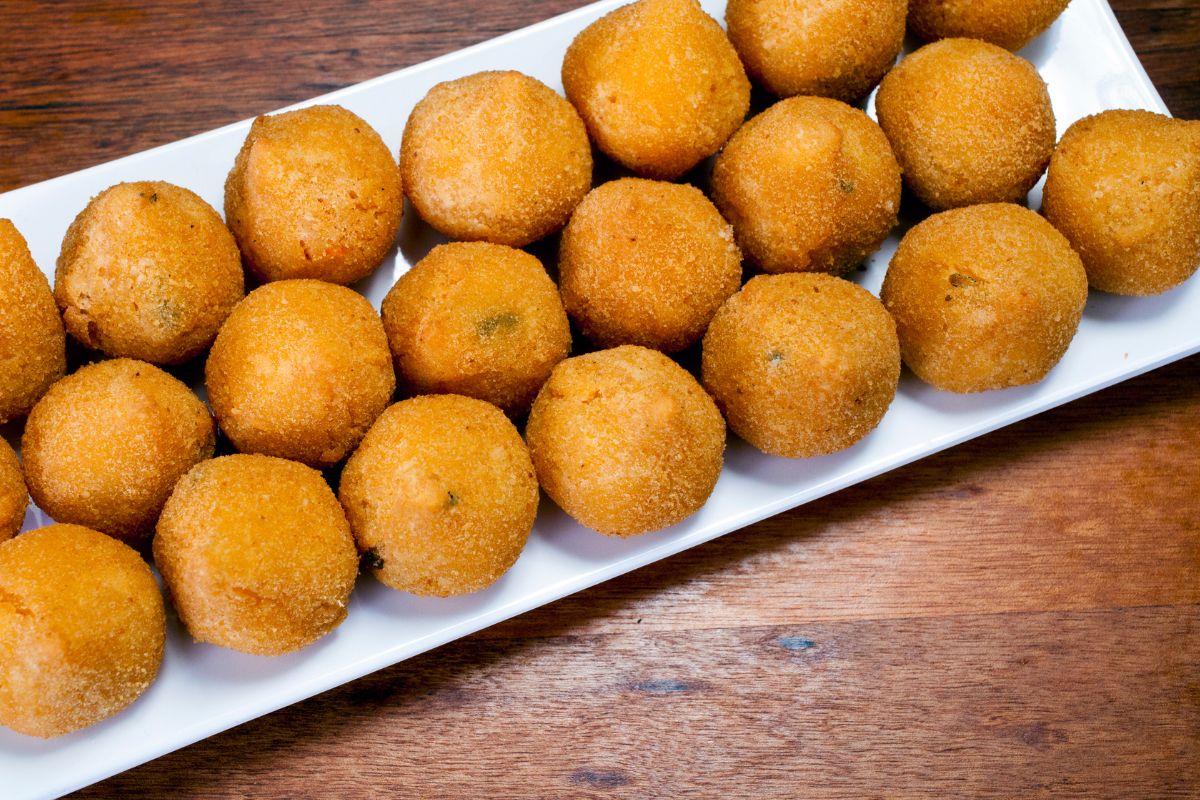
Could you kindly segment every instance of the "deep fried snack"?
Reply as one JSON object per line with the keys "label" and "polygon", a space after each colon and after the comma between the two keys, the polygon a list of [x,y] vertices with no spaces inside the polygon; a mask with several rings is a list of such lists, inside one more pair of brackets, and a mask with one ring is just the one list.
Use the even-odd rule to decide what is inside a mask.
{"label": "deep fried snack", "polygon": [[657,530],[680,522],[700,509],[712,492],[724,461],[725,424],[716,406],[692,375],[660,352],[631,344],[571,358],[559,364],[535,400],[525,432],[539,481],[549,496],[569,515],[583,525],[606,535],[629,536]]}
{"label": "deep fried snack", "polygon": [[923,203],[936,210],[983,203],[1020,202],[1045,170],[1055,144],[1055,119],[1046,85],[1031,63],[995,45],[971,39],[946,39],[925,46],[904,58],[882,81],[876,97],[877,116],[903,170],[906,184]]}
{"label": "deep fried snack", "polygon": [[563,60],[562,79],[566,94],[582,116],[591,137],[601,151],[632,170],[649,178],[674,179],[717,151],[741,124],[749,107],[750,85],[736,52],[718,23],[704,12],[695,0],[640,0],[612,11],[583,30],[571,43]]}
{"label": "deep fried snack", "polygon": [[0,723],[25,735],[49,738],[85,728],[113,715],[130,705],[155,679],[164,654],[165,618],[162,596],[149,567],[133,549],[98,532],[77,525],[59,524],[29,532],[0,544]]}
{"label": "deep fried snack", "polygon": [[405,126],[400,156],[405,192],[423,219],[440,232],[455,239],[478,240],[520,247],[558,231],[590,187],[592,175],[591,149],[584,124],[571,104],[541,82],[517,71],[479,73],[435,85],[413,110]]}
{"label": "deep fried snack", "polygon": [[567,357],[572,343],[569,324],[557,289],[539,261],[532,255],[509,247],[481,242],[462,243],[439,245],[398,280],[383,301],[381,311],[401,390],[409,394],[454,393],[489,401],[513,416],[525,413],[555,364]]}
{"label": "deep fried snack", "polygon": [[791,458],[806,458],[840,451],[859,441],[878,425],[895,396],[900,370],[900,354],[894,322],[876,298],[855,283],[823,274],[793,274],[755,277],[720,308],[703,340],[702,371],[704,385],[712,394],[734,432],[764,453]]}
{"label": "deep fried snack", "polygon": [[698,341],[720,304],[740,287],[741,257],[732,229],[710,201],[695,187],[634,178],[606,182],[591,192],[578,207],[563,233],[558,264],[564,305],[587,337],[602,347],[636,344],[669,352],[681,350]]}
{"label": "deep fried snack", "polygon": [[20,464],[15,452],[5,439],[0,438],[0,543],[14,536],[21,530],[28,501],[28,494]]}
{"label": "deep fried snack", "polygon": [[33,260],[26,242],[11,221],[0,218],[0,424],[26,414],[53,383],[64,375],[66,364],[64,327],[47,280]]}
{"label": "deep fried snack", "polygon": [[1087,280],[1079,257],[1061,234],[1036,213],[1015,204],[989,204],[948,211],[929,217],[906,233],[891,262],[880,295],[895,319],[904,361],[918,377],[940,389],[956,392],[975,392],[1039,382],[1061,358],[1078,328],[1087,294]]}
{"label": "deep fried snack", "polygon": [[817,4],[793,0],[729,0],[725,14],[731,40],[753,80],[777,96],[810,95],[826,96],[852,103],[869,93],[894,63],[903,45],[908,0],[826,0]]}
{"label": "deep fried snack", "polygon": [[1200,122],[1174,119],[1148,111],[1112,110],[1084,118],[1066,130],[1051,160],[1043,193],[1043,212],[1081,256],[1091,287],[1125,296],[1158,294],[1179,284],[1195,273],[1200,262]]}
{"label": "deep fried snack", "polygon": [[419,595],[447,596],[471,593],[492,584],[515,563],[526,543],[536,515],[539,493],[529,453],[515,427],[493,404],[457,395],[426,395],[392,405],[373,426],[343,471],[339,493],[365,564],[377,578],[389,587]]}
{"label": "deep fried snack", "polygon": [[341,106],[322,105],[256,118],[225,183],[225,213],[249,268],[264,282],[292,278],[314,278],[347,285],[366,277],[378,267],[392,249],[402,217],[403,199],[399,168],[385,142],[367,122]]}
{"label": "deep fried snack", "polygon": [[216,429],[207,408],[186,385],[153,365],[129,359],[115,359],[86,366],[55,384],[30,413],[21,442],[28,488],[33,501],[54,520],[85,525],[131,543],[151,533],[162,507],[178,479],[195,464],[213,455]]}
{"label": "deep fried snack", "polygon": [[177,364],[195,357],[210,345],[220,326],[244,293],[243,272],[236,242],[215,210],[192,191],[160,181],[117,184],[94,197],[68,228],[57,263],[54,293],[68,332],[83,345],[114,356],[134,358],[158,364]]}
{"label": "deep fried snack", "polygon": [[1012,51],[1019,50],[1048,28],[1068,5],[1069,0],[909,0],[908,25],[917,36],[930,41],[943,38],[962,37],[982,40]]}
{"label": "deep fried snack", "polygon": [[718,207],[732,224],[743,252],[766,272],[821,271],[839,273],[861,262],[879,247],[896,223],[901,191],[900,169],[882,130],[861,111],[835,100],[813,97],[795,97],[781,101],[748,122],[735,134],[716,161],[712,178],[713,196]]}
{"label": "deep fried snack", "polygon": [[354,448],[391,399],[396,384],[387,339],[380,318],[367,300],[351,289],[318,280],[298,279],[267,283],[249,294],[221,329],[204,369],[208,396],[219,425],[239,451],[289,458],[314,467],[329,467],[342,459]]}
{"label": "deep fried snack", "polygon": [[181,479],[164,508],[153,543],[154,559],[181,620],[195,640],[257,655],[279,655],[305,647],[336,628],[346,617],[349,598],[358,572],[358,556],[343,509],[320,473],[297,462],[261,455],[238,454],[211,459],[196,466]]}

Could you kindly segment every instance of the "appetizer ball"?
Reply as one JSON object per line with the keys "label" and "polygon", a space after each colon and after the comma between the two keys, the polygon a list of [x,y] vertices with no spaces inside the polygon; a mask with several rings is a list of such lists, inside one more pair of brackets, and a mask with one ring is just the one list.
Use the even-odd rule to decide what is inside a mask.
{"label": "appetizer ball", "polygon": [[344,285],[357,281],[372,273],[392,250],[404,207],[399,168],[385,142],[367,122],[339,105],[309,107],[255,119],[225,184],[225,213],[248,267],[263,281],[310,277]]}
{"label": "appetizer ball", "polygon": [[335,629],[346,616],[349,598],[358,572],[358,557],[346,518],[334,494],[319,472],[296,462],[267,456],[238,454],[212,459],[196,466],[181,479],[164,508],[153,543],[154,558],[179,617],[195,640],[257,655],[278,655],[300,649]]}
{"label": "appetizer ball", "polygon": [[1112,110],[1081,119],[1066,130],[1051,160],[1043,193],[1043,213],[1081,255],[1091,286],[1104,291],[1126,295],[1158,294],[1186,280],[1200,266],[1200,122],[1174,119],[1147,111]]}
{"label": "appetizer ball", "polygon": [[926,206],[938,210],[983,203],[1021,201],[1045,171],[1055,144],[1055,120],[1046,86],[1032,63],[992,44],[970,39],[946,39],[925,46],[904,58],[882,81],[875,101],[879,123],[890,141],[910,189]]}
{"label": "appetizer ball", "polygon": [[960,37],[982,40],[1012,51],[1019,50],[1049,27],[1068,5],[1069,0],[909,0],[908,25],[916,35],[926,40]]}
{"label": "appetizer ball", "polygon": [[549,496],[569,515],[583,525],[601,533],[624,537],[657,530],[680,522],[698,511],[710,496],[722,468],[726,425],[712,399],[688,372],[660,352],[631,344],[567,359],[556,368],[534,402],[526,432],[538,479]]}
{"label": "appetizer ball", "polygon": [[699,340],[717,308],[741,286],[741,253],[734,240],[733,230],[704,194],[693,186],[632,178],[608,182],[593,190],[577,208],[563,234],[558,264],[564,304],[587,337],[602,347],[636,344],[669,352],[680,351]]}
{"label": "appetizer ball", "polygon": [[115,359],[86,366],[55,384],[29,414],[21,443],[27,482],[33,501],[53,519],[87,526],[132,543],[151,533],[162,507],[178,479],[195,464],[213,456],[216,429],[207,408],[185,384],[152,365],[129,359]]}
{"label": "appetizer ball", "polygon": [[20,464],[15,452],[5,439],[0,438],[0,543],[14,536],[21,530],[27,505],[28,497],[26,486]]}
{"label": "appetizer ball", "polygon": [[34,263],[26,242],[10,220],[0,218],[0,354],[0,424],[25,415],[52,384],[63,376],[66,367],[65,332],[46,277]]}
{"label": "appetizer ball", "polygon": [[855,266],[876,250],[896,223],[901,191],[900,169],[882,130],[861,111],[835,100],[813,97],[794,97],[778,103],[746,123],[730,141],[716,161],[712,178],[713,199],[735,229],[738,242],[747,257],[767,273],[818,271],[838,273]]}
{"label": "appetizer ball", "polygon": [[749,108],[750,85],[737,54],[721,27],[701,9],[696,0],[640,0],[609,13],[583,30],[569,46],[561,69],[565,93],[581,114],[593,140],[602,152],[640,175],[673,180],[717,151],[742,123]]}
{"label": "appetizer ball", "polygon": [[234,239],[216,211],[192,191],[163,182],[138,182],[114,185],[94,198],[68,228],[57,264],[54,292],[68,332],[85,346],[113,356],[128,357],[160,364],[178,364],[198,355],[209,346],[223,322],[244,292],[241,258]]}
{"label": "appetizer ball", "polygon": [[445,244],[435,248],[397,281],[382,302],[382,316],[401,388],[407,394],[453,393],[489,401],[513,416],[525,413],[555,364],[567,357],[571,346],[570,327],[557,289],[538,259],[520,250],[483,242]]}
{"label": "appetizer ball", "polygon": [[540,495],[529,453],[514,425],[494,406],[481,400],[455,395],[431,395],[413,398],[393,405],[381,416],[347,464],[341,478],[340,495],[365,564],[381,582],[395,589],[419,595],[448,596],[470,593],[492,584],[517,561],[533,525]]}
{"label": "appetizer ball", "polygon": [[903,45],[908,0],[829,0],[819,3],[804,3],[797,0],[731,0],[727,3],[725,16],[730,38],[752,79],[773,94],[783,97],[798,95],[819,95],[853,103],[866,95],[894,63]]}
{"label": "appetizer ball", "polygon": [[267,283],[249,294],[222,328],[206,363],[205,376],[209,400],[220,426],[238,450],[292,459],[316,467],[329,467],[342,459],[354,448],[391,399],[396,384],[387,339],[379,316],[365,298],[348,288],[317,280],[299,279]]}
{"label": "appetizer ball", "polygon": [[49,738],[85,728],[118,713],[140,696],[157,675],[164,653],[165,617],[162,596],[149,567],[133,549],[98,532],[77,525],[59,524],[29,532],[0,544],[0,723],[25,735]]}
{"label": "appetizer ball", "polygon": [[515,71],[479,73],[435,85],[413,110],[404,130],[400,159],[406,194],[423,219],[443,234],[456,239],[479,240],[519,247],[559,231],[591,185],[592,157],[586,130],[573,106],[540,81]]}
{"label": "appetizer ball", "polygon": [[793,459],[831,454],[853,445],[877,426],[894,398],[900,371],[900,354],[894,322],[877,299],[861,287],[846,280],[823,274],[791,274],[755,277],[719,309],[703,340],[702,373],[704,385],[712,394],[734,432],[764,453]]}
{"label": "appetizer ball", "polygon": [[1078,328],[1087,294],[1087,282],[1082,263],[1065,238],[1034,211],[1012,204],[988,204],[944,212],[930,217],[908,231],[893,257],[882,288],[882,300],[895,319],[904,361],[918,377],[939,389],[956,392],[975,392],[1039,382],[1061,358]]}

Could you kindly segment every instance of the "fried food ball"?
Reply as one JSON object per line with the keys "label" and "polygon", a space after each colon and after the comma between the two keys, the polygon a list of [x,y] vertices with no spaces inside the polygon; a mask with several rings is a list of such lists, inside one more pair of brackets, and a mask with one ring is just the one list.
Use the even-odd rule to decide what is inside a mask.
{"label": "fried food ball", "polygon": [[881,82],[875,101],[879,123],[889,139],[902,168],[906,184],[923,203],[936,210],[986,203],[1022,201],[1047,167],[1055,142],[1055,119],[1046,85],[1031,63],[995,45],[971,39],[945,39],[923,47],[903,59]]}
{"label": "fried food ball", "polygon": [[301,649],[335,629],[344,619],[358,570],[358,556],[345,514],[320,472],[296,462],[263,455],[237,454],[212,459],[196,466],[181,479],[164,508],[153,542],[154,559],[181,620],[195,640],[257,655],[278,655]]}
{"label": "fried food ball", "polygon": [[26,486],[20,464],[15,452],[5,439],[0,438],[0,542],[15,536],[22,527],[28,499]]}
{"label": "fried food ball", "polygon": [[888,268],[880,297],[895,319],[904,361],[920,379],[948,392],[976,392],[1034,383],[1042,379],[1064,354],[1079,324],[1087,294],[1087,282],[1082,263],[1065,238],[1035,212],[1013,204],[986,204],[935,214],[912,228],[903,238]]}
{"label": "fried food ball", "polygon": [[960,37],[982,40],[1012,51],[1019,50],[1048,28],[1068,5],[1069,0],[909,0],[908,25],[916,35],[926,40]]}
{"label": "fried food ball", "polygon": [[1052,158],[1043,192],[1043,213],[1081,255],[1090,285],[1103,291],[1126,295],[1158,294],[1178,285],[1192,275],[1200,264],[1200,121],[1179,120],[1147,111],[1112,110],[1084,118],[1067,128]]}
{"label": "fried food ball", "polygon": [[85,728],[118,713],[137,699],[156,677],[164,654],[165,618],[162,596],[149,567],[133,549],[94,530],[71,524],[55,524],[0,543],[0,724],[26,735],[48,738]]}
{"label": "fried food ball", "polygon": [[583,30],[569,46],[561,69],[566,95],[580,112],[594,143],[607,155],[642,176],[673,180],[717,151],[742,123],[749,108],[750,85],[737,54],[721,27],[692,0],[640,0],[612,11]]}
{"label": "fried food ball", "polygon": [[47,280],[33,260],[26,241],[10,220],[0,218],[0,424],[26,414],[53,383],[63,376],[66,366],[65,332]]}
{"label": "fried food ball", "polygon": [[867,95],[894,63],[903,45],[908,0],[826,0],[816,3],[793,0],[730,0],[726,7],[725,17],[731,40],[752,79],[776,96],[821,95],[852,103]]}
{"label": "fried food ball", "polygon": [[396,385],[388,344],[381,320],[368,301],[351,289],[318,280],[297,279],[268,283],[251,292],[235,310],[221,330],[206,362],[205,377],[209,400],[220,426],[238,450],[292,459],[314,467],[329,467],[347,456],[390,401]]}
{"label": "fried food ball", "polygon": [[702,378],[734,432],[764,453],[791,458],[805,458],[838,452],[858,442],[877,426],[894,398],[900,374],[900,352],[894,323],[879,301],[864,289],[848,281],[823,274],[790,274],[754,277],[718,311],[703,340]]}
{"label": "fried food ball", "polygon": [[399,167],[379,134],[364,120],[341,106],[323,104],[255,119],[225,183],[225,213],[249,268],[263,281],[297,278],[312,278],[347,285],[367,276],[381,264],[393,247],[402,216],[403,198]]}
{"label": "fried food ball", "polygon": [[395,589],[419,595],[448,596],[472,593],[493,583],[516,562],[523,549],[533,525],[540,496],[528,450],[513,424],[493,404],[457,395],[427,395],[394,404],[381,416],[344,468],[339,493],[365,564],[381,582]]}
{"label": "fried food ball", "polygon": [[734,136],[716,160],[712,178],[713,200],[733,225],[741,250],[765,272],[821,271],[839,273],[861,262],[879,247],[897,221],[901,189],[900,169],[882,130],[861,111],[831,99],[801,96],[783,100],[749,121]]}
{"label": "fried food ball", "polygon": [[129,359],[115,359],[86,366],[52,386],[28,417],[21,444],[29,493],[36,504],[56,521],[84,525],[132,543],[149,534],[177,480],[197,463],[213,456],[216,429],[208,409],[185,384],[150,364]]}
{"label": "fried food ball", "polygon": [[576,522],[604,534],[625,537],[661,529],[679,523],[699,510],[711,494],[722,467],[726,426],[714,402],[690,374],[662,353],[632,344],[571,358],[558,365],[534,402],[525,433],[540,483],[550,497]]}
{"label": "fried food ball", "polygon": [[178,364],[197,356],[210,345],[220,326],[244,293],[243,271],[236,243],[217,212],[195,193],[162,181],[117,184],[94,197],[68,228],[57,263],[54,293],[68,332],[82,344],[112,356],[127,357],[162,364]]}
{"label": "fried food ball", "polygon": [[526,412],[554,365],[568,356],[571,345],[570,327],[557,289],[538,259],[520,250],[483,242],[461,242],[438,246],[396,281],[380,308],[402,390],[410,394],[455,393],[491,402],[513,416]]}
{"label": "fried food ball", "polygon": [[636,344],[672,353],[698,342],[717,308],[741,286],[741,255],[730,226],[703,193],[692,186],[627,177],[606,183],[593,190],[576,209],[562,236],[558,265],[564,305],[588,338],[602,347]]}
{"label": "fried food ball", "polygon": [[558,231],[591,186],[592,154],[584,124],[570,103],[536,79],[515,71],[483,72],[435,85],[413,110],[405,127],[399,159],[407,196],[424,220],[443,234],[456,239],[479,240],[520,247]]}

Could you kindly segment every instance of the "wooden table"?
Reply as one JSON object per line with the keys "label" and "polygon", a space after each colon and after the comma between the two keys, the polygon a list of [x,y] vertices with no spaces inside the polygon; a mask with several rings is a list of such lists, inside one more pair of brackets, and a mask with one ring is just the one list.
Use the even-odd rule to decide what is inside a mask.
{"label": "wooden table", "polygon": [[[724,538],[157,760],[82,792],[86,797],[601,797],[989,796],[1200,797],[1200,358],[1193,357]],[[545,18],[579,4],[424,0],[404,2],[214,2],[198,4],[45,3],[11,0],[0,6],[0,190],[13,188],[170,141],[393,70]],[[1173,113],[1200,118],[1200,8],[1194,0],[1115,0],[1116,12]]]}

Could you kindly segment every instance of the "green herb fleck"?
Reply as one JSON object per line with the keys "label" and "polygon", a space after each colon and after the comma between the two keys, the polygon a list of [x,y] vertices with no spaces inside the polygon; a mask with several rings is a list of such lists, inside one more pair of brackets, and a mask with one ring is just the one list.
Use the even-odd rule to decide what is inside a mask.
{"label": "green herb fleck", "polygon": [[784,360],[784,353],[777,349],[771,351],[768,355],[768,361],[771,366],[777,366]]}
{"label": "green herb fleck", "polygon": [[510,312],[503,312],[481,320],[477,325],[477,331],[480,336],[487,338],[492,336],[499,332],[511,330],[516,327],[520,320],[517,314]]}
{"label": "green herb fleck", "polygon": [[158,199],[157,194],[156,192],[152,192],[148,199],[152,203],[156,203]]}
{"label": "green herb fleck", "polygon": [[376,549],[372,548],[363,553],[361,559],[363,564],[368,568],[378,570],[384,567],[384,560],[379,554]]}
{"label": "green herb fleck", "polygon": [[843,178],[839,178],[839,185],[842,191],[846,193],[852,193],[855,189],[855,183],[851,180]]}
{"label": "green herb fleck", "polygon": [[452,508],[458,505],[460,501],[460,497],[453,491],[447,491],[447,498],[445,507],[448,509]]}

